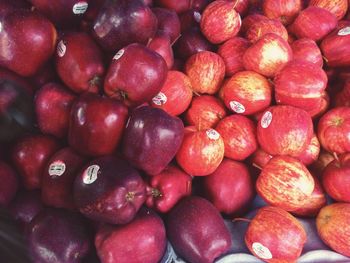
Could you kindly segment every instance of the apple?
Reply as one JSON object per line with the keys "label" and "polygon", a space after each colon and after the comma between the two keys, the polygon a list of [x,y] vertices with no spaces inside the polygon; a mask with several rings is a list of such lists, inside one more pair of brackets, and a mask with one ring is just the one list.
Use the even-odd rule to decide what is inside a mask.
{"label": "apple", "polygon": [[288,34],[287,30],[284,26],[279,20],[275,19],[266,19],[262,20],[261,20],[254,23],[249,27],[245,33],[245,37],[252,43],[254,43],[264,35],[269,33],[273,33],[280,36],[281,37],[285,40],[288,41]]}
{"label": "apple", "polygon": [[192,99],[192,88],[190,80],[187,75],[186,75],[180,71],[169,71],[165,82],[160,91],[156,96],[152,98],[150,104],[152,107],[159,108],[163,110],[172,116],[176,116],[181,114],[186,111],[190,104]]}
{"label": "apple", "polygon": [[156,0],[156,3],[161,7],[173,10],[177,13],[179,14],[184,12],[190,9],[191,4],[192,3],[189,3],[194,1],[186,0],[180,0],[176,1],[170,0]]}
{"label": "apple", "polygon": [[228,114],[223,103],[220,99],[210,95],[200,95],[202,96],[193,97],[192,101],[190,106],[186,112],[184,117],[186,122],[188,126],[195,126],[199,130],[203,130],[215,127],[219,122],[222,119]]}
{"label": "apple", "polygon": [[0,4],[0,14],[1,16],[13,10],[20,9],[27,9],[29,10],[31,6],[28,1],[24,0],[19,0],[15,1],[9,0],[2,0]]}
{"label": "apple", "polygon": [[124,226],[103,225],[99,228],[95,236],[95,245],[100,260],[104,263],[112,263],[116,262],[121,263],[136,263],[140,262],[147,263],[159,262],[165,252],[166,246],[166,233],[164,224],[161,218],[156,213],[149,209],[142,208],[136,216],[134,220]]}
{"label": "apple", "polygon": [[236,215],[246,211],[248,206],[249,206],[255,195],[254,184],[247,167],[244,163],[228,159],[224,159],[217,169],[211,174],[203,178],[203,184],[206,198],[217,208],[219,212],[229,215]]}
{"label": "apple", "polygon": [[5,207],[12,201],[16,194],[19,187],[19,181],[16,173],[13,168],[3,161],[0,161],[0,179],[2,182],[0,189],[0,205]]}
{"label": "apple", "polygon": [[95,159],[86,164],[75,179],[73,194],[75,203],[80,212],[85,216],[93,220],[113,224],[125,224],[130,222],[135,216],[137,212],[146,200],[146,186],[138,171],[127,163],[126,161],[113,156],[106,156]]}
{"label": "apple", "polygon": [[174,56],[171,42],[170,41],[170,37],[162,31],[158,31],[155,36],[151,39],[147,45],[147,47],[161,55],[162,57],[165,61],[169,70],[172,68],[174,63]]}
{"label": "apple", "polygon": [[225,148],[224,153],[225,157],[230,158],[234,160],[239,160],[243,161],[254,152],[255,152],[258,146],[256,135],[256,126],[254,122],[246,117],[238,114],[234,114],[224,118],[219,122],[215,128],[220,135],[222,136],[224,143]]}
{"label": "apple", "polygon": [[236,73],[223,84],[220,91],[220,96],[224,102],[227,108],[236,113],[246,115],[250,115],[261,111],[266,109],[271,103],[272,95],[272,86],[266,78],[258,73],[251,71],[241,71]]}
{"label": "apple", "polygon": [[301,208],[306,205],[312,194],[315,185],[313,177],[305,166],[298,160],[289,156],[274,156],[263,168],[256,182],[256,188],[257,192],[265,201],[271,205],[279,207],[287,211],[293,211]]}
{"label": "apple", "polygon": [[262,7],[264,15],[271,19],[277,19],[279,20],[285,25],[291,24],[297,15],[298,15],[302,8],[302,1],[300,0],[267,0],[263,1]]}
{"label": "apple", "polygon": [[262,170],[265,165],[274,157],[263,150],[264,149],[259,148],[251,155],[250,159],[252,166],[258,168],[256,169]]}
{"label": "apple", "polygon": [[161,55],[149,48],[140,44],[134,43],[136,44],[131,44],[119,50],[113,58],[106,75],[104,83],[104,92],[110,97],[123,100],[125,104],[136,106],[151,100],[161,89],[166,79],[168,70],[166,62]]}
{"label": "apple", "polygon": [[218,167],[222,161],[224,157],[224,142],[222,136],[215,130],[211,128],[204,130],[198,130],[193,126],[189,126],[185,128],[185,132],[183,140],[180,148],[176,154],[176,160],[179,165],[184,171],[193,176],[205,176],[210,174],[214,172]]}
{"label": "apple", "polygon": [[173,43],[179,38],[180,34],[181,27],[179,17],[175,11],[170,9],[165,8],[155,7],[156,8],[152,8],[152,12],[156,15],[158,22],[158,31],[161,31],[170,37],[170,42]]}
{"label": "apple", "polygon": [[238,0],[236,1],[235,2],[235,10],[241,15],[239,16],[243,16],[246,15],[249,10],[250,6],[250,1],[248,0]]}
{"label": "apple", "polygon": [[313,133],[313,125],[311,117],[306,111],[292,106],[284,105],[280,105],[276,106],[272,106],[265,110],[261,117],[260,117],[257,129],[257,137],[259,144],[263,150],[272,155],[288,155],[296,157],[303,153],[310,143]]}
{"label": "apple", "polygon": [[182,199],[169,213],[166,224],[167,235],[176,253],[188,262],[197,263],[210,263],[223,254],[227,252],[231,246],[231,239],[230,234],[224,223],[224,221],[217,209],[208,201],[203,198],[194,196]]}
{"label": "apple", "polygon": [[259,11],[259,13],[252,13],[243,18],[241,27],[240,32],[244,35],[251,26],[256,23],[263,20],[268,20],[269,18],[264,15]]}
{"label": "apple", "polygon": [[333,154],[330,153],[326,151],[321,148],[318,159],[310,166],[310,168],[318,178],[321,178],[323,171],[327,165],[335,159]]}
{"label": "apple", "polygon": [[100,10],[98,15],[93,24],[93,29],[92,34],[105,51],[114,52],[132,43],[137,43],[146,44],[155,34],[157,30],[157,17],[147,5],[141,1],[137,0],[107,0]]}
{"label": "apple", "polygon": [[235,9],[235,3],[232,1],[217,0],[209,4],[204,10],[202,14],[200,22],[200,26],[201,30],[204,35],[211,43],[216,44],[220,44],[237,35],[240,29],[241,25],[241,18],[239,14]]}
{"label": "apple", "polygon": [[316,161],[318,159],[320,151],[320,143],[315,133],[313,135],[309,144],[302,154],[301,154],[296,158],[298,159],[303,163],[306,165],[310,165]]}
{"label": "apple", "polygon": [[336,107],[340,107],[344,106],[349,107],[350,105],[350,78],[348,82],[347,80],[343,87],[341,91],[336,94],[334,98],[334,103]]}
{"label": "apple", "polygon": [[193,9],[189,9],[189,10],[180,14],[179,15],[180,22],[181,28],[181,33],[183,33],[191,29],[192,28],[199,28],[200,24],[199,25],[201,18],[201,13],[197,10]]}
{"label": "apple", "polygon": [[256,215],[249,224],[245,237],[245,243],[253,255],[267,262],[296,262],[301,254],[307,239],[307,235],[302,225],[297,219],[287,212],[277,207],[267,206],[258,210]]}
{"label": "apple", "polygon": [[84,93],[77,98],[72,105],[69,125],[68,136],[69,145],[80,154],[84,155],[93,156],[106,155],[112,153],[116,149],[120,142],[123,130],[128,117],[128,108],[118,101],[107,97],[102,97],[96,94],[90,93]]}
{"label": "apple", "polygon": [[323,8],[329,11],[336,16],[338,20],[341,20],[345,15],[348,9],[348,1],[346,0],[337,0],[333,1],[323,0],[310,0],[309,5],[311,6],[315,6]]}
{"label": "apple", "polygon": [[60,81],[57,73],[55,67],[53,58],[52,57],[49,61],[42,65],[34,75],[30,78],[30,82],[36,87],[35,90],[36,90],[45,85],[52,82],[56,82],[56,83]]}
{"label": "apple", "polygon": [[342,154],[350,151],[350,130],[349,126],[350,120],[350,107],[338,107],[330,110],[323,115],[319,121],[317,128],[317,134],[320,141],[322,147],[326,150],[332,153]]}
{"label": "apple", "polygon": [[252,70],[263,75],[267,77],[273,77],[288,61],[292,60],[292,52],[291,48],[286,40],[277,35],[272,33],[268,33],[263,36],[251,46],[247,49],[243,56],[243,64],[246,70]]}
{"label": "apple", "polygon": [[34,94],[36,87],[34,82],[34,85],[26,78],[19,75],[5,68],[0,67],[0,79],[3,79],[1,80],[11,82],[15,85],[24,89],[27,94],[32,98]]}
{"label": "apple", "polygon": [[294,41],[291,45],[291,46],[293,53],[293,59],[296,60],[301,60],[310,62],[322,68],[323,66],[323,58],[320,50],[315,41],[311,39],[307,38],[302,38]]}

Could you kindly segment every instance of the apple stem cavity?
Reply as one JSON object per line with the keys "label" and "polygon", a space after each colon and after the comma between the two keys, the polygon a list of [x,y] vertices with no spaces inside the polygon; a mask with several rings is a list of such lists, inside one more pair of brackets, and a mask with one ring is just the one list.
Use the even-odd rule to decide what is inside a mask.
{"label": "apple stem cavity", "polygon": [[128,192],[126,195],[126,200],[129,202],[133,201],[133,200],[135,197],[135,192]]}
{"label": "apple stem cavity", "polygon": [[154,198],[158,198],[162,197],[162,193],[157,189],[156,188],[152,188],[152,189],[151,193]]}
{"label": "apple stem cavity", "polygon": [[101,80],[100,76],[94,76],[89,82],[91,88],[94,89],[96,88],[94,87],[100,87],[101,85]]}

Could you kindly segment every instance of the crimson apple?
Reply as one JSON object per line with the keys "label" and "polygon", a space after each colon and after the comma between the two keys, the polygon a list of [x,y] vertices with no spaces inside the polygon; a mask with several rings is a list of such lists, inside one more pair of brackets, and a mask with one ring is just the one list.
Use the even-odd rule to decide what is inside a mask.
{"label": "crimson apple", "polygon": [[323,58],[320,50],[315,41],[311,39],[307,38],[302,38],[294,41],[291,45],[291,46],[293,53],[293,59],[296,60],[301,60],[310,62],[322,68],[323,66]]}
{"label": "crimson apple", "polygon": [[288,41],[288,34],[287,30],[284,26],[279,20],[275,19],[263,19],[265,20],[261,20],[254,23],[249,27],[245,33],[245,37],[252,43],[254,43],[264,35],[269,33],[273,33],[280,36],[281,37],[285,40]]}
{"label": "crimson apple", "polygon": [[201,18],[201,14],[198,10],[192,9],[189,10],[180,14],[179,16],[181,27],[181,33],[183,33],[193,28],[199,27],[199,25]]}
{"label": "crimson apple", "polygon": [[170,37],[162,31],[158,31],[155,36],[151,39],[147,45],[147,47],[161,55],[162,57],[165,61],[169,70],[172,68],[174,63],[174,56],[171,42],[170,41]]}
{"label": "crimson apple", "polygon": [[33,86],[32,83],[25,78],[7,69],[0,67],[0,79],[3,79],[4,81],[8,81],[13,83],[19,87],[21,87],[25,90],[31,98],[34,94],[34,92],[36,89],[35,82]]}
{"label": "crimson apple", "polygon": [[335,159],[333,154],[330,153],[326,151],[321,148],[320,153],[318,158],[310,167],[310,168],[318,178],[321,178],[323,171],[327,165]]}
{"label": "crimson apple", "polygon": [[247,31],[253,24],[263,20],[268,20],[268,17],[265,16],[260,13],[253,13],[243,18],[242,23],[241,29],[240,32],[244,35]]}
{"label": "crimson apple", "polygon": [[160,6],[169,9],[174,10],[175,12],[179,14],[184,12],[190,9],[191,2],[193,2],[194,1],[186,0],[180,0],[176,1],[170,0],[156,0],[156,3]]}
{"label": "crimson apple", "polygon": [[285,25],[292,23],[295,18],[301,10],[302,8],[302,1],[300,0],[266,0],[264,1],[263,2],[262,7],[264,15],[271,19],[278,19]]}
{"label": "crimson apple", "polygon": [[7,206],[15,196],[17,192],[18,188],[19,182],[17,175],[13,168],[3,161],[0,161],[0,179],[2,183],[0,187],[0,205],[3,206]]}
{"label": "crimson apple", "polygon": [[349,107],[350,105],[350,78],[344,85],[341,91],[336,94],[334,98],[334,103],[336,107],[340,107],[345,106]]}
{"label": "crimson apple", "polygon": [[298,159],[303,163],[306,165],[309,165],[316,161],[318,159],[320,151],[320,143],[315,133],[313,135],[309,144],[302,154],[301,154],[296,158]]}
{"label": "crimson apple", "polygon": [[181,27],[179,17],[175,11],[170,9],[165,8],[155,7],[156,8],[152,8],[152,12],[156,15],[158,22],[158,31],[161,31],[170,37],[170,42],[173,43],[179,38],[180,34]]}
{"label": "crimson apple", "polygon": [[50,60],[41,66],[38,70],[30,79],[30,80],[36,88],[35,87],[36,90],[46,84],[53,82],[59,82],[59,77],[56,71],[53,58],[50,59]]}
{"label": "crimson apple", "polygon": [[235,3],[235,10],[239,13],[241,17],[245,15],[247,15],[245,14],[249,11],[250,5],[250,1],[248,0],[236,0]]}
{"label": "crimson apple", "polygon": [[346,0],[331,0],[333,1],[325,0],[310,0],[309,5],[311,6],[315,6],[323,8],[329,11],[336,16],[338,20],[341,20],[345,15],[348,9],[348,1]]}
{"label": "crimson apple", "polygon": [[264,149],[258,148],[251,156],[250,160],[251,160],[252,165],[260,170],[274,157],[263,150]]}

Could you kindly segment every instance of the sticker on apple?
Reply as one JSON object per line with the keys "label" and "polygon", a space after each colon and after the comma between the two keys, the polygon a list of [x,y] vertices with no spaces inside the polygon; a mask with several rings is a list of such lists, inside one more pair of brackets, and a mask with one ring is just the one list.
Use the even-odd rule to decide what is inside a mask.
{"label": "sticker on apple", "polygon": [[67,49],[65,44],[63,40],[61,40],[58,44],[57,49],[57,53],[59,57],[63,57],[65,55],[66,51],[66,49]]}
{"label": "sticker on apple", "polygon": [[262,259],[272,259],[272,255],[269,249],[260,243],[259,242],[255,242],[252,244],[252,248],[255,254]]}
{"label": "sticker on apple", "polygon": [[198,23],[200,23],[201,19],[201,14],[199,12],[195,11],[193,14],[194,20]]}
{"label": "sticker on apple", "polygon": [[272,121],[272,113],[270,111],[266,111],[268,112],[265,112],[263,116],[262,115],[261,124],[262,128],[268,128]]}
{"label": "sticker on apple", "polygon": [[66,166],[64,162],[59,160],[58,161],[54,161],[54,162],[50,164],[48,171],[49,175],[54,178],[59,177],[63,175],[66,169]]}
{"label": "sticker on apple", "polygon": [[152,101],[155,105],[159,106],[164,105],[167,101],[167,97],[164,93],[160,92],[154,97],[153,97]]}
{"label": "sticker on apple", "polygon": [[113,60],[119,60],[123,55],[125,51],[126,50],[122,49],[118,51],[113,58]]}
{"label": "sticker on apple", "polygon": [[73,13],[78,15],[83,14],[85,13],[88,8],[88,3],[84,1],[83,1],[76,3],[73,7]]}
{"label": "sticker on apple", "polygon": [[216,130],[212,129],[208,129],[206,132],[207,135],[209,139],[214,140],[218,140],[220,137],[220,135]]}
{"label": "sticker on apple", "polygon": [[91,165],[84,171],[83,176],[83,182],[86,184],[91,184],[97,180],[98,175],[100,168],[98,165]]}
{"label": "sticker on apple", "polygon": [[350,27],[346,27],[344,28],[339,30],[338,33],[339,36],[345,36],[350,34]]}
{"label": "sticker on apple", "polygon": [[237,101],[230,101],[230,103],[229,104],[232,110],[237,113],[243,113],[245,112],[245,108],[244,105],[243,105]]}

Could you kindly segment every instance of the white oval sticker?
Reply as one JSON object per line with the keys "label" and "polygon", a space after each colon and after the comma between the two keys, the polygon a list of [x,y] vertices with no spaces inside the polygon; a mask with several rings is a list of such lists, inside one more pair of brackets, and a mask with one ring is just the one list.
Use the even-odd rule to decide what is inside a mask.
{"label": "white oval sticker", "polygon": [[217,140],[220,138],[220,134],[215,130],[213,129],[208,129],[206,132],[207,136],[211,139],[213,140]]}
{"label": "white oval sticker", "polygon": [[232,110],[237,113],[243,113],[245,112],[245,108],[244,105],[243,105],[240,103],[236,101],[231,101],[229,104]]}
{"label": "white oval sticker", "polygon": [[256,255],[262,259],[272,259],[272,255],[269,249],[260,243],[259,242],[255,242],[252,244],[252,248]]}
{"label": "white oval sticker", "polygon": [[270,123],[271,125],[272,119],[272,113],[270,111],[266,111],[268,112],[265,112],[263,116],[262,115],[261,124],[262,128],[266,128],[269,127]]}
{"label": "white oval sticker", "polygon": [[63,175],[66,169],[66,166],[64,162],[59,160],[58,161],[54,161],[54,162],[50,164],[48,171],[49,175],[54,178],[58,177]]}
{"label": "white oval sticker", "polygon": [[350,34],[350,27],[347,27],[343,28],[338,31],[338,35],[341,36],[345,36]]}
{"label": "white oval sticker", "polygon": [[123,55],[125,51],[123,50],[125,49],[122,49],[118,51],[113,58],[113,60],[117,60],[121,58]]}
{"label": "white oval sticker", "polygon": [[97,179],[100,168],[98,165],[91,165],[84,171],[83,176],[83,182],[86,184],[92,184]]}
{"label": "white oval sticker", "polygon": [[59,57],[63,57],[65,55],[66,51],[66,46],[63,40],[61,40],[58,44],[57,49],[57,53]]}
{"label": "white oval sticker", "polygon": [[199,12],[195,11],[193,14],[194,20],[198,23],[200,23],[201,19],[201,14]]}
{"label": "white oval sticker", "polygon": [[88,8],[88,3],[84,1],[81,1],[77,3],[73,6],[73,13],[76,14],[84,14]]}
{"label": "white oval sticker", "polygon": [[159,106],[164,105],[167,101],[167,97],[164,93],[160,92],[154,97],[153,97],[152,101],[155,105]]}

